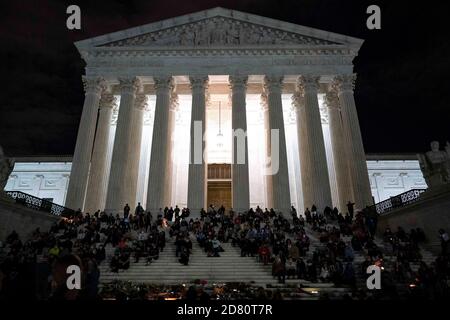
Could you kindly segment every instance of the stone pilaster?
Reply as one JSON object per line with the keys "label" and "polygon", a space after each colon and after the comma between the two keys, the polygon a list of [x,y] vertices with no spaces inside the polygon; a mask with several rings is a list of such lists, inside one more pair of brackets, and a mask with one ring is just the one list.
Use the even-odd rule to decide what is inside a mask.
{"label": "stone pilaster", "polygon": [[91,163],[88,186],[86,194],[85,211],[92,213],[98,210],[102,210],[104,209],[107,187],[108,176],[107,167],[107,152],[109,143],[109,139],[111,127],[111,123],[113,108],[117,106],[117,99],[110,93],[106,93],[101,96],[99,114]]}
{"label": "stone pilaster", "polygon": [[136,199],[139,170],[139,165],[141,157],[141,150],[144,112],[147,106],[147,98],[146,94],[141,93],[136,95],[134,103],[133,119],[132,121],[129,151],[129,161],[130,165],[126,167],[128,170],[127,189],[130,208],[134,208],[138,202],[142,202],[142,199]]}
{"label": "stone pilaster", "polygon": [[[282,85],[283,77],[277,76],[266,76],[264,79],[264,89],[267,95],[268,108],[269,127],[273,135],[278,130],[278,146],[274,145],[271,140],[268,140],[268,153],[271,157],[272,175],[272,196],[274,209],[275,209],[289,215],[291,203],[290,196],[287,154],[285,132],[283,116],[282,101],[281,92],[282,94]],[[278,148],[278,155],[276,151]],[[270,174],[270,172],[265,173]]]}
{"label": "stone pilaster", "polygon": [[348,201],[352,199],[352,186],[350,182],[350,178],[346,152],[346,141],[345,143],[343,128],[338,96],[335,90],[332,90],[326,93],[325,102],[328,109],[328,115],[332,148],[337,185],[338,201],[336,205],[341,212],[346,212],[346,205]]}
{"label": "stone pilaster", "polygon": [[167,170],[168,166],[168,154],[170,141],[169,138],[169,114],[171,95],[173,88],[173,79],[170,75],[166,77],[153,78],[155,82],[156,98],[155,117],[154,122],[152,144],[150,162],[147,198],[146,208],[156,213],[160,209],[170,205],[165,197],[166,179],[169,179]]}
{"label": "stone pilaster", "polygon": [[353,195],[353,199],[356,208],[362,209],[369,205],[373,204],[373,202],[368,174],[366,159],[359,123],[354,97],[354,83],[356,79],[356,75],[341,75],[334,78],[334,86],[337,90],[341,109],[344,137],[346,144],[346,149]]}
{"label": "stone pilaster", "polygon": [[132,134],[132,128],[134,119],[135,107],[135,101],[136,93],[141,89],[141,81],[137,78],[120,78],[120,84],[121,98],[117,123],[113,149],[105,208],[106,212],[121,212],[126,203],[130,204],[135,201],[131,197],[128,189],[129,183],[129,175],[131,163],[130,149]]}
{"label": "stone pilaster", "polygon": [[208,86],[208,76],[192,76],[190,78],[192,94],[192,108],[190,132],[190,158],[188,178],[188,197],[187,202],[188,206],[194,214],[198,214],[201,208],[205,207],[206,182],[206,171],[207,167],[206,160],[203,156],[206,149],[206,143],[203,138],[206,128],[206,98],[205,94]]}
{"label": "stone pilaster", "polygon": [[232,150],[232,191],[233,209],[237,212],[242,212],[249,209],[250,204],[249,187],[248,143],[247,134],[246,100],[247,76],[230,76],[230,81],[232,108],[232,128],[234,133],[233,137]]}
{"label": "stone pilaster", "polygon": [[86,190],[88,182],[88,178],[91,155],[93,145],[100,97],[105,88],[105,83],[103,79],[95,78],[83,77],[83,81],[85,92],[85,98],[77,138],[72,164],[71,172],[65,205],[70,208],[75,209],[83,209],[84,205]]}
{"label": "stone pilaster", "polygon": [[318,99],[318,77],[312,76],[301,76],[298,80],[298,88],[302,97],[301,104],[297,106],[297,119],[299,146],[299,151],[301,159],[302,190],[304,199],[304,204],[305,208],[310,208],[314,204],[321,212],[327,206],[332,206],[331,194],[326,156],[323,132]]}

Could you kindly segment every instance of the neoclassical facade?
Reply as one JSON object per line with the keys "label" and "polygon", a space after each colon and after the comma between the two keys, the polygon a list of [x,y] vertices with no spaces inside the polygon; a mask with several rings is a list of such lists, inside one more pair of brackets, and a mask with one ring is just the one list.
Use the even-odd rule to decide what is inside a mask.
{"label": "neoclassical facade", "polygon": [[[352,200],[359,209],[373,203],[367,165],[353,93],[355,79],[352,62],[363,42],[359,39],[231,10],[215,8],[77,42],[76,46],[87,65],[84,78],[85,98],[72,165],[65,206],[76,209],[118,211],[127,203],[132,206],[141,201],[150,211],[174,204],[180,199],[186,199],[186,205],[194,211],[207,206],[210,194],[217,193],[217,198],[228,202],[238,212],[256,203],[287,212],[292,204],[303,207],[334,205],[344,210],[346,201]],[[243,163],[236,161],[236,141],[231,133],[237,128],[247,132]],[[277,154],[277,169],[275,174],[265,174],[269,155]],[[275,144],[270,133],[275,131],[279,142]]]}

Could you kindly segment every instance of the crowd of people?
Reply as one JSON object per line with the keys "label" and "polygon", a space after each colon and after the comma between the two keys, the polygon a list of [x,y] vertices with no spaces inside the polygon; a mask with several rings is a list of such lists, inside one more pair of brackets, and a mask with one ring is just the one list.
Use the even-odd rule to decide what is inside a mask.
{"label": "crowd of people", "polygon": [[[38,229],[24,243],[16,232],[12,232],[0,246],[1,298],[17,298],[27,292],[31,298],[46,299],[94,298],[98,296],[99,268],[100,263],[108,263],[112,272],[120,272],[143,259],[147,265],[158,259],[166,244],[166,230],[174,238],[175,254],[181,264],[188,265],[193,245],[193,238],[209,257],[219,257],[224,250],[221,244],[227,242],[239,249],[242,257],[251,256],[264,265],[271,264],[273,276],[283,283],[288,279],[328,282],[356,288],[359,278],[367,277],[366,268],[374,264],[383,267],[384,274],[393,276],[396,283],[408,283],[414,294],[439,297],[448,293],[447,281],[450,275],[450,267],[447,250],[449,237],[445,230],[439,230],[442,246],[442,252],[431,266],[422,261],[420,246],[426,239],[422,230],[416,229],[407,232],[400,227],[394,232],[388,229],[384,232],[382,245],[374,239],[377,223],[376,215],[370,212],[354,212],[353,203],[349,202],[345,216],[336,208],[327,207],[321,212],[314,206],[306,209],[303,215],[298,215],[295,208],[291,207],[291,219],[272,209],[258,207],[239,213],[221,207],[217,209],[211,205],[206,211],[202,209],[197,219],[190,218],[189,208],[167,207],[158,211],[155,219],[139,203],[132,214],[128,203],[123,210],[123,215],[113,215],[98,211],[92,214],[77,211],[73,216],[62,219],[45,232]],[[78,264],[83,271],[83,289],[75,294],[67,289],[65,267]],[[111,258],[106,262],[106,247],[109,243],[114,249]],[[360,266],[353,262],[358,254],[366,257]],[[396,257],[391,265],[385,261],[384,256]],[[420,263],[418,270],[413,272],[410,263]],[[314,250],[310,247],[314,241]]]}

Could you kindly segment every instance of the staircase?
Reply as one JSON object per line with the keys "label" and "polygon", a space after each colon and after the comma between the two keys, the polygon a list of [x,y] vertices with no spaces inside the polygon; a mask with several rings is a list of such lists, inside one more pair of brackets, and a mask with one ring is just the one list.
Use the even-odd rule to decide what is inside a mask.
{"label": "staircase", "polygon": [[[256,261],[256,257],[240,257],[240,248],[234,247],[229,243],[221,243],[225,251],[220,253],[220,257],[208,257],[204,251],[192,236],[193,247],[188,266],[180,264],[175,254],[174,239],[168,239],[164,251],[160,252],[159,259],[147,266],[145,259],[141,258],[138,263],[133,263],[135,258],[131,257],[130,269],[116,273],[110,272],[109,263],[115,249],[109,244],[106,248],[106,260],[99,266],[101,275],[100,282],[104,284],[116,280],[131,281],[137,283],[168,284],[187,284],[197,280],[206,280],[208,284],[238,282],[243,282],[273,290],[279,290],[287,299],[318,299],[321,294],[326,293],[332,297],[339,297],[349,292],[349,288],[336,288],[333,283],[312,283],[308,281],[295,279],[286,279],[286,284],[279,284],[277,279],[272,277],[271,270],[271,264],[265,266]],[[311,252],[314,251],[314,245],[311,245]]]}

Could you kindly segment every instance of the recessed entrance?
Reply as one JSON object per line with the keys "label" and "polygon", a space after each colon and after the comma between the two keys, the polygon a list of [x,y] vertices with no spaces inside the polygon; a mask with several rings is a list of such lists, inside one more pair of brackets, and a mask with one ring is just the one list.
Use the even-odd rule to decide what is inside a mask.
{"label": "recessed entrance", "polygon": [[231,164],[209,164],[208,167],[207,197],[207,206],[211,205],[211,204],[217,208],[223,205],[228,211],[232,206],[232,194],[231,171]]}
{"label": "recessed entrance", "polygon": [[231,185],[231,181],[208,181],[207,196],[207,202],[208,206],[212,204],[214,207],[218,208],[223,205],[228,211],[232,206],[232,198]]}

